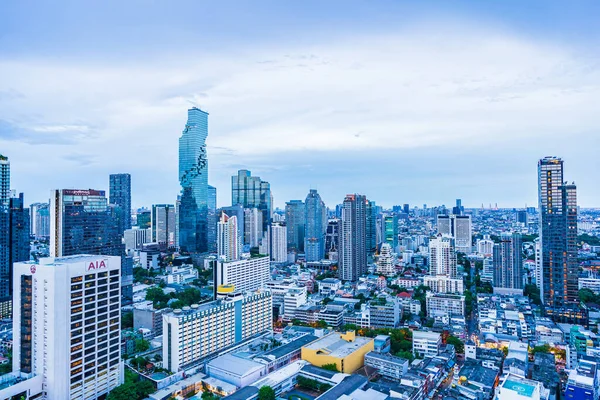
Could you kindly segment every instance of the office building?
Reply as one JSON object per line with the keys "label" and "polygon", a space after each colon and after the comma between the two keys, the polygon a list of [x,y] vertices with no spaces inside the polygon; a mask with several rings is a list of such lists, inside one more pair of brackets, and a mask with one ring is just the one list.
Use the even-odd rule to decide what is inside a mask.
{"label": "office building", "polygon": [[482,255],[485,257],[489,257],[493,255],[493,253],[494,241],[491,240],[490,235],[484,235],[482,239],[477,240],[476,246],[478,255]]}
{"label": "office building", "polygon": [[141,249],[143,244],[150,243],[152,242],[152,231],[150,228],[146,229],[140,229],[136,227],[126,230],[124,233],[125,250],[127,254]]}
{"label": "office building", "polygon": [[260,179],[260,177],[255,177],[251,176],[251,172],[247,170],[239,170],[237,176],[232,176],[232,205],[240,204],[245,208],[257,208],[262,214],[262,218],[263,222],[262,231],[266,231],[271,222],[273,215],[273,210],[272,208],[273,200],[269,183]]}
{"label": "office building", "polygon": [[600,393],[600,377],[598,371],[598,364],[591,358],[585,357],[579,360],[577,368],[570,372],[568,378],[565,391],[565,400],[597,400]]}
{"label": "office building", "polygon": [[431,288],[431,292],[435,293],[462,294],[464,291],[464,282],[462,278],[451,278],[447,276],[441,275],[437,275],[435,276],[425,276],[423,279],[423,285],[427,286]]}
{"label": "office building", "polygon": [[151,210],[143,209],[138,211],[136,215],[136,225],[141,229],[146,229],[151,228],[152,217],[151,214]]}
{"label": "office building", "polygon": [[151,224],[152,232],[152,241],[158,243],[164,248],[172,248],[176,247],[176,214],[175,205],[169,204],[159,204],[155,205],[152,205]]}
{"label": "office building", "polygon": [[272,304],[270,292],[265,291],[244,295],[230,286],[219,288],[217,300],[211,302],[175,310],[163,316],[163,359],[165,369],[175,372],[200,364],[206,357],[226,348],[263,333],[272,329]]}
{"label": "office building", "polygon": [[390,215],[388,214],[382,216],[381,228],[382,230],[381,237],[383,242],[388,243],[394,250],[398,245],[398,217],[395,213]]}
{"label": "office building", "polygon": [[262,213],[256,208],[244,208],[244,238],[243,243],[248,245],[252,248],[258,247],[262,238]]}
{"label": "office building", "polygon": [[365,365],[378,370],[379,374],[384,377],[395,380],[400,380],[408,371],[408,360],[388,354],[373,351],[365,354]]}
{"label": "office building", "polygon": [[0,302],[4,305],[0,307],[1,311],[0,314],[5,315],[10,313],[10,293],[9,289],[11,274],[10,251],[10,200],[11,196],[10,191],[10,163],[7,157],[0,154],[0,232],[3,234],[0,234]]}
{"label": "office building", "polygon": [[501,288],[524,289],[523,278],[522,241],[520,233],[512,233],[503,232],[500,237],[500,243],[495,244],[493,250],[493,261],[494,277],[493,286]]}
{"label": "office building", "polygon": [[354,330],[346,333],[341,333],[335,332],[327,335],[303,347],[301,351],[301,358],[315,366],[320,367],[327,364],[335,364],[339,372],[351,374],[360,368],[364,366],[364,355],[374,350],[374,340],[371,338],[356,336]]}
{"label": "office building", "polygon": [[430,318],[441,317],[446,317],[455,315],[458,316],[465,316],[465,296],[453,294],[447,294],[426,292],[426,308],[427,314]]}
{"label": "office building", "polygon": [[[217,233],[217,224],[218,220],[217,203],[217,190],[215,186],[207,185],[208,200],[207,198],[208,226],[207,234],[208,250],[210,252],[216,252],[217,241],[216,237]],[[242,231],[242,226],[238,228]],[[178,243],[177,239],[175,243]],[[177,229],[176,232],[177,235]]]}
{"label": "office building", "polygon": [[229,216],[224,212],[221,213],[217,228],[217,253],[220,260],[227,261],[235,261],[239,259],[241,252],[241,246],[237,220],[237,216]]}
{"label": "office building", "polygon": [[520,210],[515,212],[515,218],[516,222],[522,224],[526,226],[528,221],[527,211],[525,210]]}
{"label": "office building", "polygon": [[372,257],[376,253],[377,249],[377,220],[378,212],[379,208],[374,201],[367,200],[365,207],[365,212],[366,220],[365,231],[366,239],[365,244],[368,257]]}
{"label": "office building", "polygon": [[366,210],[367,200],[365,196],[356,194],[351,194],[346,196],[343,202],[340,235],[339,258],[339,267],[341,280],[354,281],[367,272],[366,226]]}
{"label": "office building", "polygon": [[30,234],[36,238],[44,239],[50,237],[50,212],[48,203],[35,203],[30,205]]}
{"label": "office building", "polygon": [[387,243],[382,243],[381,248],[377,262],[377,273],[382,275],[391,276],[396,273],[394,259],[391,246]]}
{"label": "office building", "polygon": [[179,178],[181,186],[181,200],[178,212],[179,225],[178,236],[180,251],[187,253],[203,253],[208,251],[208,158],[206,148],[206,141],[208,134],[208,113],[194,107],[188,110],[188,117],[185,127],[179,140]]}
{"label": "office building", "polygon": [[325,239],[327,228],[327,210],[317,190],[311,189],[305,200],[305,206],[304,223],[305,229],[304,248],[306,261],[319,261],[325,258]]}
{"label": "office building", "polygon": [[577,301],[577,273],[578,269],[577,256],[577,209],[576,188],[575,184],[565,184],[563,171],[565,163],[558,157],[547,157],[538,161],[538,178],[541,257],[542,279],[540,283],[542,301],[547,308],[558,308],[568,305],[574,305]]}
{"label": "office building", "polygon": [[412,340],[413,347],[412,351],[415,356],[420,358],[429,357],[434,357],[438,355],[441,347],[442,342],[441,338],[441,334],[436,332],[422,331],[413,331],[413,335]]}
{"label": "office building", "polygon": [[222,211],[230,217],[235,216],[237,221],[238,233],[238,243],[242,246],[245,244],[244,239],[245,215],[245,209],[241,205],[237,204],[238,205],[234,205],[220,208],[218,212],[218,220],[221,216]]}
{"label": "office building", "polygon": [[109,203],[118,207],[117,224],[119,233],[122,234],[126,229],[130,229],[132,225],[131,222],[131,178],[130,174],[123,173],[121,174],[111,174],[109,177]]}
{"label": "office building", "polygon": [[333,252],[337,254],[339,247],[339,236],[340,232],[341,220],[339,219],[329,219],[327,225],[325,243],[326,251],[328,254]]}
{"label": "office building", "polygon": [[288,250],[295,252],[302,253],[304,250],[305,220],[305,204],[300,200],[292,200],[286,202],[285,211],[285,216],[287,231]]}
{"label": "office building", "polygon": [[455,239],[446,235],[438,234],[437,236],[429,241],[429,269],[430,275],[435,276],[443,275],[452,278],[457,278],[457,259],[455,247]]}
{"label": "office building", "polygon": [[285,225],[280,223],[273,223],[271,226],[271,237],[272,239],[270,253],[272,261],[280,263],[287,262],[287,229]]}
{"label": "office building", "polygon": [[264,256],[228,262],[221,260],[217,261],[214,274],[215,280],[214,289],[221,285],[233,285],[238,290],[243,292],[256,290],[261,287],[270,279],[270,264],[269,257]]}
{"label": "office building", "polygon": [[453,215],[463,215],[464,213],[464,208],[462,205],[462,200],[460,199],[456,199],[456,205],[457,206],[453,207],[452,212]]}
{"label": "office building", "polygon": [[9,261],[8,292],[6,289],[4,277],[0,285],[0,289],[2,292],[2,297],[12,298],[13,288],[13,278],[12,267],[15,262],[30,261],[30,219],[29,209],[24,207],[24,200],[23,193],[19,193],[19,197],[11,197],[10,201],[9,220]]}
{"label": "office building", "polygon": [[388,297],[383,295],[376,298],[368,303],[369,317],[369,323],[372,328],[389,328],[393,329],[397,328],[400,322],[401,314],[399,299],[395,297]]}
{"label": "office building", "polygon": [[93,399],[100,398],[123,382],[123,366],[121,358],[120,329],[121,312],[120,279],[121,262],[119,257],[76,255],[68,257],[45,258],[37,262],[15,263],[15,283],[21,289],[14,292],[14,301],[18,306],[14,308],[13,329],[13,370],[29,375],[30,380],[33,385],[36,379],[41,379],[44,392],[43,398],[54,399]]}
{"label": "office building", "polygon": [[438,215],[437,217],[438,233],[451,236],[455,239],[455,243],[456,251],[468,254],[472,253],[472,223],[470,215],[456,215]]}

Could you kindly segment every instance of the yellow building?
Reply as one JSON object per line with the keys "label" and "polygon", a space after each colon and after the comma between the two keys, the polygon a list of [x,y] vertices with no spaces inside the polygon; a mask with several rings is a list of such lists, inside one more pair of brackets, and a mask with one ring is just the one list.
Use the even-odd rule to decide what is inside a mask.
{"label": "yellow building", "polygon": [[374,339],[358,336],[358,338],[352,330],[344,334],[336,333],[332,333],[301,348],[301,358],[315,366],[320,367],[327,364],[336,364],[338,371],[349,374],[354,372],[364,365],[364,355],[374,349]]}

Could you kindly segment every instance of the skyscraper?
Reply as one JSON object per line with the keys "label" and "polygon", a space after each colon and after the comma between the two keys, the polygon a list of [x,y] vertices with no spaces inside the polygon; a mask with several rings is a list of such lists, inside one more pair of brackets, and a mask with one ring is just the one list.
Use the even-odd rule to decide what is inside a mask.
{"label": "skyscraper", "polygon": [[457,274],[457,257],[455,247],[455,239],[447,235],[438,234],[437,236],[429,241],[429,263],[430,275],[435,276],[446,276],[452,278],[456,278]]}
{"label": "skyscraper", "polygon": [[271,249],[271,260],[274,262],[287,262],[287,231],[286,226],[279,223],[273,223],[271,227],[271,236],[272,240]]}
{"label": "skyscraper", "polygon": [[51,194],[51,221],[50,254],[53,258],[79,254],[108,255],[121,256],[125,253],[121,238],[122,232],[118,232],[118,224],[113,217],[113,213],[109,205],[104,191],[90,189],[83,190],[62,189],[64,190],[53,190]]}
{"label": "skyscraper", "polygon": [[384,215],[382,218],[382,224],[381,222],[382,232],[381,236],[382,238],[382,242],[388,243],[392,248],[392,252],[398,245],[398,217],[396,213],[392,213],[391,215]]}
{"label": "skyscraper", "polygon": [[175,205],[169,204],[156,204],[158,205],[152,205],[151,229],[152,227],[152,241],[158,243],[166,248],[171,248],[176,246],[175,237],[176,233],[175,229],[176,225],[176,214]]}
{"label": "skyscraper", "polygon": [[208,185],[208,203],[207,207],[208,211],[208,234],[207,232],[208,250],[210,252],[216,252],[217,230],[218,215],[217,210],[217,190],[215,186]]}
{"label": "skyscraper", "polygon": [[179,212],[179,245],[182,252],[193,253],[202,253],[208,251],[208,161],[206,149],[206,141],[208,134],[208,113],[194,107],[188,110],[188,119],[179,141],[179,177],[182,190]]}
{"label": "skyscraper", "polygon": [[452,236],[455,240],[456,251],[468,254],[472,253],[472,224],[470,215],[438,215],[437,217],[438,233]]}
{"label": "skyscraper", "polygon": [[10,258],[10,169],[10,163],[7,157],[0,154],[0,301],[10,303],[9,294],[10,277],[11,273]]}
{"label": "skyscraper", "polygon": [[241,244],[239,241],[240,237],[237,217],[235,215],[229,216],[222,210],[217,227],[217,252],[219,259],[226,261],[235,261],[239,259],[241,251]]}
{"label": "skyscraper", "polygon": [[576,188],[575,184],[565,184],[563,173],[564,164],[562,159],[555,157],[546,157],[538,161],[538,179],[541,252],[542,280],[541,285],[542,301],[547,308],[556,308],[575,304],[577,300],[578,283],[577,272],[577,209]]}
{"label": "skyscraper", "polygon": [[337,253],[339,248],[339,235],[341,220],[336,218],[328,220],[326,233],[325,246],[327,253]]}
{"label": "skyscraper", "polygon": [[372,257],[375,253],[377,249],[377,235],[376,230],[377,226],[376,221],[377,221],[378,209],[375,202],[368,200],[366,206],[366,247],[368,256]]}
{"label": "skyscraper", "polygon": [[382,275],[391,276],[396,273],[395,268],[393,261],[392,250],[391,246],[387,243],[382,243],[381,249],[377,263],[377,273]]}
{"label": "skyscraper", "polygon": [[48,238],[50,234],[50,220],[49,203],[35,203],[30,205],[30,234],[36,238]]}
{"label": "skyscraper", "polygon": [[318,261],[323,259],[325,255],[325,238],[327,227],[327,210],[317,190],[311,189],[305,200],[304,227],[305,225],[304,252],[305,250],[306,261]]}
{"label": "skyscraper", "polygon": [[13,288],[13,281],[12,267],[15,262],[29,261],[30,257],[30,220],[29,209],[24,207],[24,197],[22,192],[18,197],[13,197],[10,199],[9,224],[10,228],[9,245],[10,250],[9,259],[9,269],[10,273],[9,280],[9,295],[12,296]]}
{"label": "skyscraper", "polygon": [[287,246],[289,251],[304,252],[304,246],[306,215],[305,204],[300,200],[291,200],[286,203],[285,211],[287,232]]}
{"label": "skyscraper", "polygon": [[501,242],[494,245],[493,252],[493,262],[494,274],[493,287],[506,288],[523,289],[522,252],[522,239],[520,234],[516,232],[512,233],[503,232],[500,238]]}
{"label": "skyscraper", "polygon": [[260,243],[262,236],[262,213],[256,208],[244,208],[244,238],[243,243],[248,244],[251,248],[258,247]]}
{"label": "skyscraper", "polygon": [[263,232],[266,231],[272,220],[272,212],[273,214],[272,203],[273,200],[269,182],[263,181],[258,177],[251,176],[251,172],[247,170],[239,170],[237,176],[232,176],[232,205],[240,204],[245,208],[256,208],[263,213]]}
{"label": "skyscraper", "polygon": [[366,227],[366,214],[367,200],[364,195],[350,194],[345,197],[342,207],[342,212],[339,255],[340,273],[341,279],[349,281],[355,281],[367,271]]}
{"label": "skyscraper", "polygon": [[119,207],[120,209],[118,221],[118,228],[121,236],[125,230],[131,228],[131,178],[130,174],[123,173],[121,174],[111,174],[109,178],[109,202]]}

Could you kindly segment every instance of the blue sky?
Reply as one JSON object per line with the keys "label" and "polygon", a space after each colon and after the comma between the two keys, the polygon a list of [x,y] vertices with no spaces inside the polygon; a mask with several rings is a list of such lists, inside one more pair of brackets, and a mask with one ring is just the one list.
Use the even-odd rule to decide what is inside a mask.
{"label": "blue sky", "polygon": [[395,204],[451,204],[459,196],[467,206],[495,203],[506,208],[537,204],[536,161],[545,154],[564,157],[567,180],[577,182],[581,206],[599,206],[600,82],[600,3],[596,1],[415,2],[413,1],[238,1],[219,2],[197,1],[4,1],[0,3],[0,151],[11,159],[13,189],[25,192],[27,201],[44,201],[52,188],[107,188],[109,173],[128,172],[133,176],[133,206],[174,201],[179,189],[177,178],[177,142],[191,104],[209,111],[209,181],[218,188],[219,205],[230,203],[230,176],[242,167],[271,182],[276,205],[306,196],[310,188],[317,188],[329,207],[341,202],[346,193],[361,192],[386,207]]}

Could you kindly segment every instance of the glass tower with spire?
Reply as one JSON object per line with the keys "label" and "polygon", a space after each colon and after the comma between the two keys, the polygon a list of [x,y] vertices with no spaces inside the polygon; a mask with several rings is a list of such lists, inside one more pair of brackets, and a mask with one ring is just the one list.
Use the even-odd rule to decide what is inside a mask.
{"label": "glass tower with spire", "polygon": [[179,221],[179,247],[182,252],[193,253],[200,253],[208,251],[208,162],[206,148],[206,141],[208,134],[208,113],[194,107],[188,110],[188,119],[179,142],[179,178],[181,186],[181,197]]}

